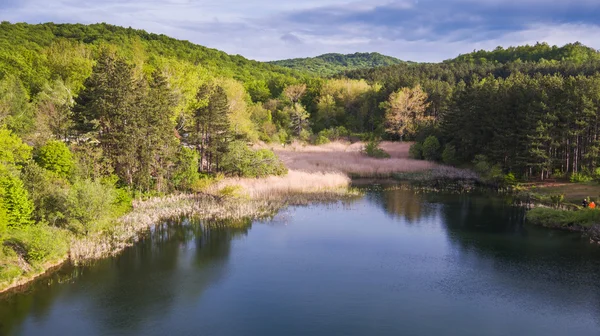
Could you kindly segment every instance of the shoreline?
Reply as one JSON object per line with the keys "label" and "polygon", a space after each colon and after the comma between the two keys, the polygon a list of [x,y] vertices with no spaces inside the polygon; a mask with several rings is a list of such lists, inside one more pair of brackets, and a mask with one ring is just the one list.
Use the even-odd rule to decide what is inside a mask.
{"label": "shoreline", "polygon": [[[174,194],[162,197],[134,201],[132,211],[117,219],[118,224],[107,231],[97,232],[89,236],[80,237],[72,241],[67,255],[52,261],[48,261],[38,266],[39,270],[32,273],[22,275],[9,282],[0,284],[0,296],[10,295],[24,289],[36,280],[50,274],[70,261],[76,266],[91,261],[114,256],[136,243],[143,233],[164,221],[172,218],[187,217],[203,220],[230,220],[267,218],[286,206],[305,205],[317,202],[337,201],[359,196],[358,192],[350,188],[350,179],[341,173],[310,173],[291,171],[288,175],[281,177],[274,176],[260,179],[226,179],[208,188],[207,192],[192,194]],[[237,185],[237,195],[219,195],[220,190]],[[294,182],[299,180],[303,183]]]}

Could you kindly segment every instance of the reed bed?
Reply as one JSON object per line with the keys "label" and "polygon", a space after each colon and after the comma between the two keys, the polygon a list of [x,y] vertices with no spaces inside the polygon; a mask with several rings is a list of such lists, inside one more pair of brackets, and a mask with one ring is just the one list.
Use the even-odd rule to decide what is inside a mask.
{"label": "reed bed", "polygon": [[[107,230],[74,240],[71,245],[70,256],[75,264],[116,254],[137,241],[139,234],[168,219],[186,217],[208,221],[253,219],[270,217],[286,205],[297,205],[342,199],[347,196],[354,196],[358,194],[348,189],[351,180],[342,173],[313,173],[290,171],[287,176],[258,179],[226,179],[210,187],[205,193],[191,194],[180,194],[154,198],[144,201],[138,200],[134,202],[134,210],[120,219],[116,225]],[[239,186],[241,194],[233,196],[220,196],[219,191],[229,186]]]}
{"label": "reed bed", "polygon": [[327,193],[338,193],[345,194],[350,183],[350,179],[347,175],[337,172],[309,172],[290,170],[286,176],[272,176],[261,179],[237,178],[227,179],[213,186],[210,191],[214,193],[223,188],[229,186],[239,186],[242,190],[243,194],[252,199],[257,199],[270,200],[292,195],[304,194]]}
{"label": "reed bed", "polygon": [[341,173],[354,176],[367,177],[389,177],[392,173],[405,172],[416,172],[434,169],[439,166],[432,162],[410,159],[407,154],[411,143],[382,142],[379,146],[392,156],[388,159],[379,159],[368,157],[360,152],[365,144],[360,142],[352,144],[340,141],[318,146],[303,145],[296,143],[285,146],[273,146],[272,148],[289,169],[298,171],[311,172]]}

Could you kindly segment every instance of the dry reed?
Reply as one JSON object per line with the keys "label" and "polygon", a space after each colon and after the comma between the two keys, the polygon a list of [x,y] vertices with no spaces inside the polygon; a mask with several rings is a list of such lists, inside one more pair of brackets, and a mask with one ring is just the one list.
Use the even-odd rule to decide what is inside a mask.
{"label": "dry reed", "polygon": [[429,170],[439,166],[435,163],[419,160],[408,159],[408,150],[411,143],[382,142],[380,147],[390,154],[391,158],[387,159],[379,159],[368,157],[360,152],[365,143],[356,143],[352,144],[339,141],[320,146],[301,145],[297,143],[283,147],[278,145],[272,148],[289,169],[307,172],[334,172],[363,177],[385,177],[397,172],[415,172]]}
{"label": "dry reed", "polygon": [[[76,263],[113,255],[132,245],[138,238],[140,233],[167,219],[183,217],[192,217],[196,219],[212,221],[221,220],[240,220],[246,218],[262,218],[271,216],[284,206],[292,204],[304,204],[314,201],[328,201],[356,195],[348,189],[350,178],[340,173],[311,173],[291,171],[287,176],[258,179],[226,179],[209,188],[206,193],[196,194],[180,194],[134,202],[134,210],[120,219],[118,223],[109,230],[100,232],[73,241],[70,252],[71,259]],[[229,186],[240,186],[243,197],[219,197],[219,190]]]}

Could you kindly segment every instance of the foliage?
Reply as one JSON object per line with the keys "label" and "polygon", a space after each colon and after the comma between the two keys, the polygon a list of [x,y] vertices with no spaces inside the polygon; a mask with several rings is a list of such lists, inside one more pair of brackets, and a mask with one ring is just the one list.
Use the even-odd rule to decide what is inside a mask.
{"label": "foliage", "polygon": [[323,76],[327,76],[334,75],[347,70],[378,67],[401,63],[404,61],[388,56],[382,55],[378,53],[357,53],[344,55],[332,53],[326,54],[311,58],[300,58],[275,61],[269,63]]}
{"label": "foliage", "polygon": [[72,173],[75,163],[72,153],[64,142],[54,140],[48,142],[37,150],[35,157],[35,161],[43,168],[53,172],[60,176],[67,177]]}
{"label": "foliage", "polygon": [[118,195],[116,189],[111,184],[100,181],[84,180],[79,180],[74,183],[68,195],[69,212],[69,216],[71,220],[70,226],[78,233],[87,234],[102,227],[106,221],[113,217],[115,209],[115,205],[118,204]]}
{"label": "foliage", "polygon": [[381,141],[380,140],[372,139],[366,144],[362,150],[362,153],[370,157],[381,159],[390,158],[389,154],[379,147]]}
{"label": "foliage", "polygon": [[417,142],[416,142],[412,144],[409,149],[409,154],[410,158],[414,159],[419,160],[423,159],[423,146],[421,143]]}
{"label": "foliage", "polygon": [[264,177],[270,175],[284,175],[288,172],[283,164],[272,151],[265,149],[257,150],[253,150],[247,146],[243,141],[234,141],[229,144],[229,149],[222,162],[222,167],[225,172],[242,177]]}
{"label": "foliage", "polygon": [[575,172],[571,174],[569,178],[570,182],[575,183],[583,183],[592,181],[594,179],[590,176],[589,176],[583,172]]}
{"label": "foliage", "polygon": [[453,165],[457,164],[456,151],[455,147],[449,144],[446,144],[442,153],[442,157],[441,158],[443,163],[449,165]]}
{"label": "foliage", "polygon": [[386,112],[385,116],[386,132],[393,135],[398,136],[401,140],[407,137],[414,135],[418,126],[431,119],[424,114],[429,104],[427,101],[427,95],[419,85],[413,88],[403,88],[391,94],[387,102],[382,103],[382,107]]}
{"label": "foliage", "polygon": [[321,131],[318,135],[313,138],[312,144],[317,145],[322,145],[326,144],[330,142],[329,138],[323,135]]}
{"label": "foliage", "polygon": [[176,190],[189,191],[200,177],[198,171],[199,156],[197,152],[186,147],[181,147],[176,156],[175,164],[176,168],[171,176],[170,180]]}
{"label": "foliage", "polygon": [[16,168],[22,166],[25,162],[31,158],[31,154],[32,148],[23,142],[21,139],[8,129],[0,127],[0,164],[10,168]]}
{"label": "foliage", "polygon": [[553,194],[555,195],[551,195],[550,198],[553,204],[558,208],[564,201],[565,195],[563,194]]}
{"label": "foliage", "polygon": [[436,161],[439,157],[440,144],[438,140],[435,136],[428,136],[423,143],[422,148],[422,153],[425,160],[432,161]]}
{"label": "foliage", "polygon": [[43,225],[32,225],[21,229],[11,231],[11,242],[20,246],[26,251],[26,259],[28,263],[41,262],[49,259],[62,257],[66,255],[68,251],[68,238],[64,232],[54,228]]}
{"label": "foliage", "polygon": [[527,212],[526,217],[527,221],[532,224],[549,227],[559,227],[576,226],[589,227],[600,222],[600,211],[593,209],[583,209],[575,211],[562,210],[547,208],[534,208]]}
{"label": "foliage", "polygon": [[0,199],[6,211],[6,215],[8,220],[8,226],[12,228],[17,228],[27,226],[32,223],[32,214],[34,209],[34,205],[30,199],[27,191],[24,186],[23,181],[14,174],[2,169],[0,165]]}

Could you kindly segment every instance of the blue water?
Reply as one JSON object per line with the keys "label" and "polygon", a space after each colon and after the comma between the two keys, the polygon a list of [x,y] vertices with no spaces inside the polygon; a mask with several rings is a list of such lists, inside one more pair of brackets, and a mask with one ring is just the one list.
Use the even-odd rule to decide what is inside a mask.
{"label": "blue water", "polygon": [[236,223],[236,228],[206,230],[200,224],[187,221],[162,226],[119,256],[82,268],[66,267],[52,276],[37,282],[25,292],[0,299],[0,334],[9,335],[600,335],[600,248],[579,235],[531,227],[522,223],[524,211],[497,197],[422,194],[399,190],[369,192],[365,197],[352,202],[289,208],[266,222]]}

